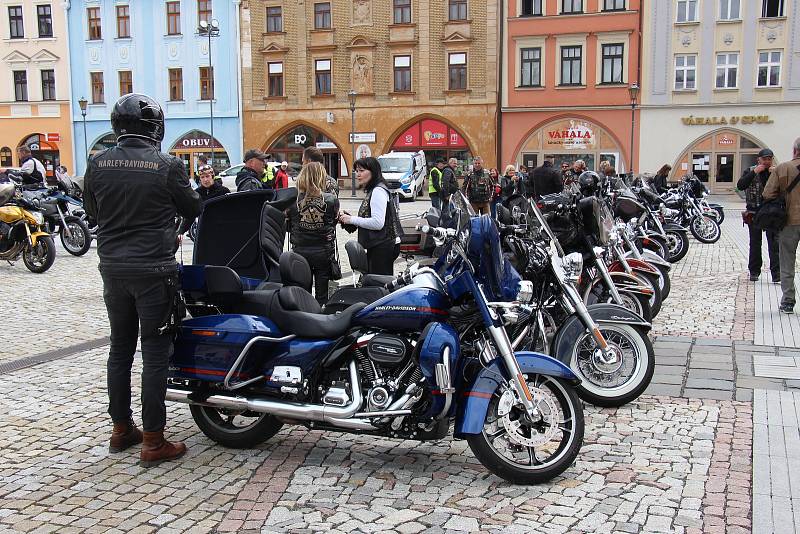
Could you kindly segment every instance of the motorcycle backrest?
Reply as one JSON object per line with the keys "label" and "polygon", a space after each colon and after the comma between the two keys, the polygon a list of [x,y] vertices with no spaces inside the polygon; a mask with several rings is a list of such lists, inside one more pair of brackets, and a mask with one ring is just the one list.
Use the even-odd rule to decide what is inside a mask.
{"label": "motorcycle backrest", "polygon": [[368,272],[368,266],[366,250],[356,241],[352,240],[345,243],[345,248],[352,271],[357,271],[363,274]]}
{"label": "motorcycle backrest", "polygon": [[262,261],[265,271],[272,274],[279,265],[280,258],[283,251],[283,247],[286,231],[286,219],[283,211],[278,210],[270,203],[265,203],[262,209],[260,220],[259,233],[259,243],[262,254]]}
{"label": "motorcycle backrest", "polygon": [[228,267],[208,265],[204,267],[204,274],[207,291],[206,299],[209,303],[224,307],[234,306],[240,298],[243,292],[242,282],[238,274],[233,270]]}
{"label": "motorcycle backrest", "polygon": [[303,256],[291,251],[287,251],[280,254],[279,265],[280,276],[282,284],[301,287],[306,291],[310,293],[312,284],[312,275],[309,264]]}

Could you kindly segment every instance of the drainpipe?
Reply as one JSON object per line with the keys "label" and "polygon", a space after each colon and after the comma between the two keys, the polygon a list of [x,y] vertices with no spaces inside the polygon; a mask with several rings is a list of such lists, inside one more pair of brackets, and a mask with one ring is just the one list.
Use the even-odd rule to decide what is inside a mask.
{"label": "drainpipe", "polygon": [[503,76],[504,47],[505,5],[505,0],[499,0],[499,33],[498,62],[497,66],[498,74],[498,79],[496,113],[496,126],[497,130],[496,139],[496,166],[499,170],[502,166],[502,143],[503,139],[502,130],[502,99],[504,83]]}
{"label": "drainpipe", "polygon": [[[72,71],[69,51],[66,55],[68,82],[68,88],[67,92],[69,116],[70,137],[72,141],[71,145],[73,172],[77,177],[78,169],[78,153],[76,146],[75,126],[73,118],[72,83]],[[63,10],[65,19],[65,35],[67,50],[69,50],[70,33],[69,22],[69,13],[71,6],[69,0],[61,1],[61,6]],[[84,167],[86,163],[84,160]]]}
{"label": "drainpipe", "polygon": [[242,73],[242,68],[241,47],[239,47],[241,27],[240,14],[241,0],[234,0],[233,3],[235,10],[236,29],[233,47],[236,51],[237,75],[237,94],[238,131],[239,161],[243,158],[244,151],[243,146],[243,108]]}
{"label": "drainpipe", "polygon": [[[645,0],[640,0],[638,17],[639,21],[637,36],[638,36],[637,79],[639,86],[643,88],[645,84],[643,83],[642,76],[642,62],[643,32],[643,15]],[[641,132],[642,124],[641,118],[642,108],[642,103],[644,99],[644,91],[642,90],[639,100],[640,120],[638,121],[640,130]],[[631,163],[631,172],[633,171],[634,163],[632,158]],[[634,131],[631,132],[635,142],[636,140]],[[641,174],[641,166],[638,166]],[[630,149],[633,151],[633,144]]]}

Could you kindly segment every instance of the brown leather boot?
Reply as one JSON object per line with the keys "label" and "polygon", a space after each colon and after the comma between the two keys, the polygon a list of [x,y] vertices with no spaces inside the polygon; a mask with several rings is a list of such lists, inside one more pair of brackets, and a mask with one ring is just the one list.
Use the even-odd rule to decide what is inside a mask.
{"label": "brown leather boot", "polygon": [[187,449],[184,443],[180,442],[172,443],[164,439],[163,430],[158,432],[143,432],[144,439],[140,457],[140,466],[145,467],[150,467],[155,466],[165,461],[176,459],[184,455]]}
{"label": "brown leather boot", "polygon": [[132,420],[125,422],[114,423],[109,445],[109,453],[119,453],[132,446],[143,442],[143,434],[136,426],[134,422]]}

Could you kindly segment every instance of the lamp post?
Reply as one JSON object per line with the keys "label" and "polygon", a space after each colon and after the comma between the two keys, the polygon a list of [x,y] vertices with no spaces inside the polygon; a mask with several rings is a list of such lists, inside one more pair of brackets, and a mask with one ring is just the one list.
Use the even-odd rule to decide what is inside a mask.
{"label": "lamp post", "polygon": [[356,195],[355,160],[355,113],[357,92],[351,89],[348,93],[347,92],[351,114],[351,128],[350,139],[352,160],[351,161],[353,166],[351,170],[351,196],[355,197]]}
{"label": "lamp post", "polygon": [[84,152],[86,157],[88,157],[88,144],[87,139],[86,120],[87,106],[88,102],[85,97],[81,97],[78,102],[81,112],[83,125],[84,147]]}
{"label": "lamp post", "polygon": [[198,34],[202,36],[207,36],[208,40],[209,69],[210,79],[210,92],[209,96],[210,112],[210,131],[211,141],[210,139],[211,153],[210,161],[212,168],[215,162],[214,155],[215,148],[214,127],[214,116],[213,112],[215,93],[214,73],[212,61],[212,37],[217,37],[220,33],[218,20],[213,19],[210,21],[201,20],[198,29]]}
{"label": "lamp post", "polygon": [[631,103],[631,125],[630,148],[630,172],[633,173],[634,169],[634,143],[635,121],[635,113],[636,103],[640,89],[639,84],[635,82],[628,87]]}

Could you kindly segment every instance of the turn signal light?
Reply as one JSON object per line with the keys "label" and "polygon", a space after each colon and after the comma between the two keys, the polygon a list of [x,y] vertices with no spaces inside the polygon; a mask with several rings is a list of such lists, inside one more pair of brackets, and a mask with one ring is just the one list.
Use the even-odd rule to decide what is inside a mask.
{"label": "turn signal light", "polygon": [[192,333],[194,335],[208,337],[212,337],[218,335],[218,333],[214,331],[202,330],[193,330]]}

